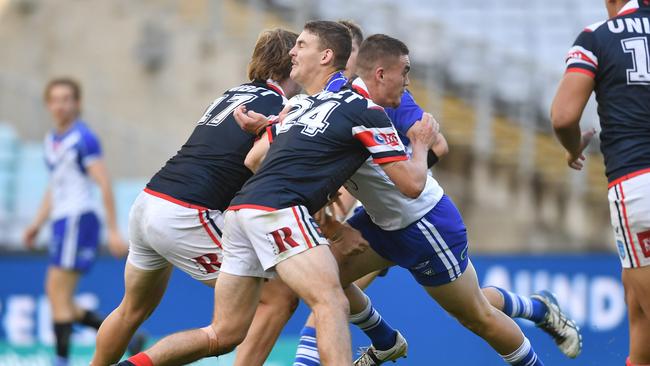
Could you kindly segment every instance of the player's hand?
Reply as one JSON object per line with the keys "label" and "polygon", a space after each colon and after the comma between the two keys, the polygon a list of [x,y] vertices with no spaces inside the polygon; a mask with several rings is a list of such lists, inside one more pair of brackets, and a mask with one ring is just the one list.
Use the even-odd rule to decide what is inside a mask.
{"label": "player's hand", "polygon": [[23,235],[23,241],[26,247],[31,250],[34,249],[35,245],[35,241],[39,231],[39,227],[34,225],[30,225],[25,231]]}
{"label": "player's hand", "polygon": [[439,123],[434,119],[432,115],[428,113],[424,113],[422,119],[414,123],[411,127],[407,132],[407,137],[415,144],[424,144],[430,149],[436,142],[438,138],[439,132]]}
{"label": "player's hand", "polygon": [[115,230],[109,230],[108,237],[108,247],[109,251],[114,257],[119,258],[126,256],[128,253],[128,247],[122,238],[118,230],[114,229]]}
{"label": "player's hand", "polygon": [[262,114],[252,111],[248,111],[244,105],[240,105],[234,110],[233,115],[237,123],[241,129],[249,133],[257,135],[259,132],[269,124],[267,117]]}
{"label": "player's hand", "polygon": [[568,152],[566,155],[567,162],[569,167],[576,170],[582,170],[584,166],[584,161],[587,159],[583,153],[584,151],[591,141],[596,133],[596,130],[592,128],[582,133],[581,138],[581,142],[579,152],[576,156]]}

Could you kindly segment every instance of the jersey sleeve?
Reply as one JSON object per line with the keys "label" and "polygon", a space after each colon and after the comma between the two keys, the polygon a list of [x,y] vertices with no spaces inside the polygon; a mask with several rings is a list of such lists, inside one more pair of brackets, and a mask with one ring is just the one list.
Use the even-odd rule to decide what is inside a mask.
{"label": "jersey sleeve", "polygon": [[396,108],[387,108],[386,113],[393,123],[396,129],[404,136],[406,136],[407,132],[413,125],[416,122],[422,118],[424,112],[415,101],[412,95],[409,91],[405,91],[402,96],[400,105]]}
{"label": "jersey sleeve", "polygon": [[382,108],[374,105],[369,105],[368,109],[359,120],[357,125],[352,127],[352,134],[370,153],[374,162],[378,164],[381,164],[405,160],[408,160],[408,156],[395,128]]}
{"label": "jersey sleeve", "polygon": [[88,131],[84,131],[79,145],[79,152],[82,163],[84,167],[88,167],[91,163],[102,157],[102,153],[101,146],[99,139],[92,132]]}
{"label": "jersey sleeve", "polygon": [[586,29],[578,36],[573,46],[569,51],[566,58],[566,73],[575,72],[582,73],[594,78],[598,70],[598,63],[596,41],[593,31]]}

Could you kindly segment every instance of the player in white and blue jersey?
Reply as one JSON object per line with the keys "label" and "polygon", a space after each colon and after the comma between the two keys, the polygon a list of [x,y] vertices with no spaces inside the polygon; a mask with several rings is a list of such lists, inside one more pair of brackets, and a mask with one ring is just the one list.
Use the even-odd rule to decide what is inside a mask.
{"label": "player in white and blue jersey", "polygon": [[[464,237],[465,228],[453,205],[437,183],[429,185],[418,199],[410,199],[398,193],[381,172],[370,163],[363,165],[359,170],[346,184],[347,189],[364,192],[363,206],[349,222],[357,229],[367,226],[380,232],[370,238],[364,235],[375,251],[408,269],[408,263],[418,259],[413,254],[419,252],[423,256],[430,257],[432,245],[422,233],[409,235],[397,245],[387,238],[387,234],[406,227],[424,216],[434,216],[434,208],[436,216],[445,216],[445,211],[454,214],[461,226],[448,228],[446,237],[453,236],[455,232]],[[552,294],[542,293],[527,298],[499,288],[489,287],[482,290],[490,303],[509,316],[531,320],[554,337],[562,351],[570,357],[575,357],[580,350],[580,337],[573,323],[568,321],[569,326],[556,327],[565,317],[554,302]],[[363,365],[379,364],[405,355],[407,344],[398,332],[387,326],[379,314],[367,300],[367,306],[362,312],[351,317],[352,322],[360,326],[373,339],[373,345],[356,363]],[[467,255],[458,268],[451,263],[456,259],[452,256],[431,261],[432,266],[413,272],[418,282],[426,286],[436,286],[450,282],[459,276],[467,262]],[[407,134],[412,125],[423,116],[423,111],[415,102],[409,91],[403,93],[400,107],[385,109],[407,147],[409,143]],[[303,330],[294,365],[320,365],[318,355],[315,351],[316,341],[312,317]],[[446,151],[446,141],[433,147],[429,157],[429,166],[438,160],[436,153],[443,155]],[[466,239],[463,245],[458,245],[451,249],[457,256],[467,250]],[[348,61],[348,67],[354,70],[354,62]],[[389,250],[389,254],[381,248],[383,242]],[[356,88],[363,94],[365,90]],[[376,240],[382,236],[386,240]],[[405,246],[411,249],[404,251]],[[371,220],[366,212],[370,212]],[[435,280],[427,277],[437,277]]]}
{"label": "player in white and blue jersey", "polygon": [[46,289],[52,312],[56,342],[56,365],[67,365],[72,324],[78,323],[98,329],[103,319],[98,314],[83,309],[75,305],[73,298],[79,277],[90,269],[97,254],[100,235],[100,222],[91,192],[94,184],[99,185],[105,206],[109,248],[114,255],[119,256],[126,254],[126,247],[117,228],[112,192],[107,172],[103,162],[100,143],[97,137],[79,117],[81,97],[80,85],[70,79],[53,79],[46,87],[44,96],[47,107],[55,123],[55,128],[46,136],[44,141],[45,159],[50,175],[50,182],[38,214],[25,233],[25,241],[28,247],[33,247],[36,236],[47,220],[51,219],[52,239],[49,247],[50,263],[46,280]]}
{"label": "player in white and blue jersey", "polygon": [[603,153],[609,190],[608,195],[611,223],[614,229],[614,236],[622,266],[622,275],[629,318],[630,342],[628,365],[650,365],[650,102],[650,56],[648,44],[650,40],[650,0],[606,0],[606,6],[610,19],[590,25],[580,33],[566,58],[566,72],[560,84],[552,105],[551,119],[555,133],[567,152],[567,164],[574,169],[581,170],[585,159],[583,152],[596,130],[586,130],[581,137],[580,123],[581,115],[591,94],[595,93],[600,121],[600,148]]}

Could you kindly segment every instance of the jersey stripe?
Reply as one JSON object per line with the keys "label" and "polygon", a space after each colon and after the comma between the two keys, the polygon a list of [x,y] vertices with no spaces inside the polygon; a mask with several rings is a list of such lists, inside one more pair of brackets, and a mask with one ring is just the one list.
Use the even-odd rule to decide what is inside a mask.
{"label": "jersey stripe", "polygon": [[191,204],[174,198],[170,196],[153,190],[145,187],[144,191],[149,194],[154,196],[168,201],[179,205],[184,207],[189,208],[200,210],[208,210],[208,209],[202,206]]}
{"label": "jersey stripe", "polygon": [[238,205],[230,206],[226,209],[234,211],[242,209],[252,209],[266,211],[270,212],[277,211],[277,210],[278,209],[265,206],[250,204],[240,204],[242,205]]}

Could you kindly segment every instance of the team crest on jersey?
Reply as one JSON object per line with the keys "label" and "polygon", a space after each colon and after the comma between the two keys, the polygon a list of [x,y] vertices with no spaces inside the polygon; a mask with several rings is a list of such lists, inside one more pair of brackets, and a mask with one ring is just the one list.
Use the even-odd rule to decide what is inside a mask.
{"label": "team crest on jersey", "polygon": [[642,250],[645,257],[648,258],[650,257],[650,230],[643,232],[637,233],[637,237]]}

